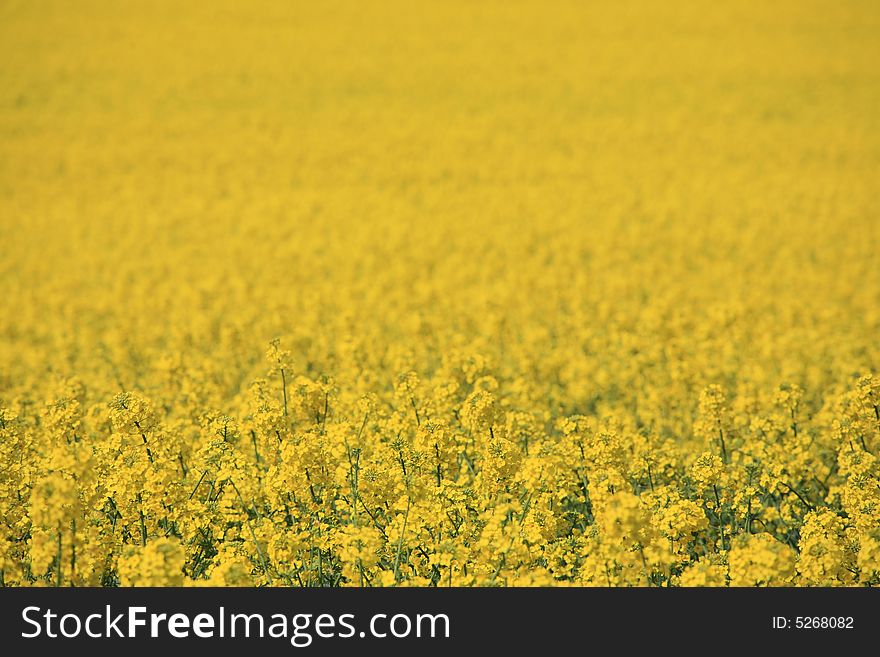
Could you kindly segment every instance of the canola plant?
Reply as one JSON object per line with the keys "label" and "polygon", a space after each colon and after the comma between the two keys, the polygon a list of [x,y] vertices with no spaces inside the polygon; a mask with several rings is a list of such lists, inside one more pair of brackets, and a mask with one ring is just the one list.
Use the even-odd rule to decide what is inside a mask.
{"label": "canola plant", "polygon": [[871,586],[880,583],[880,159],[880,5],[859,0],[542,2],[536,0],[321,2],[54,2],[0,4],[0,581],[6,586],[776,586]]}

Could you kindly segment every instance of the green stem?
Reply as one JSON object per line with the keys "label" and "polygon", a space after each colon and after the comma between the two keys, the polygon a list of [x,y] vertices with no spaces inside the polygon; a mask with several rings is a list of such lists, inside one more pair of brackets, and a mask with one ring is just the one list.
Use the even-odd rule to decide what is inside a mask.
{"label": "green stem", "polygon": [[266,560],[251,524],[248,512],[247,506],[233,479],[229,478],[228,480],[232,486],[237,495],[245,515],[245,521],[254,544],[263,570],[269,585],[273,584]]}
{"label": "green stem", "polygon": [[407,505],[400,537],[399,537],[396,554],[393,572],[396,583],[399,580],[399,567],[402,550],[402,547],[407,525],[411,504],[411,497],[408,496]]}

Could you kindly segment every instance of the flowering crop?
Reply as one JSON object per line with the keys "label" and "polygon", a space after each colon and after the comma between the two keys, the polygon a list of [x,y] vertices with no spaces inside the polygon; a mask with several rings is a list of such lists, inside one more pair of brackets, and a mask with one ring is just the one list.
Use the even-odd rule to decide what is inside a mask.
{"label": "flowering crop", "polygon": [[0,573],[4,585],[443,586],[585,585],[612,586],[880,585],[880,120],[880,5],[846,0],[758,2],[433,2],[94,2],[6,3],[0,10]]}

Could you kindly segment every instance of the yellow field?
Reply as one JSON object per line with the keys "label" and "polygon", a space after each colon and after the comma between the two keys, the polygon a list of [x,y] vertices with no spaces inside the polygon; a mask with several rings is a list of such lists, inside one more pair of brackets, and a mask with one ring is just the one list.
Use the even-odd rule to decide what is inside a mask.
{"label": "yellow field", "polygon": [[869,585],[880,583],[880,6],[869,0],[541,2],[537,0],[322,2],[58,2],[0,2],[0,576],[5,585]]}

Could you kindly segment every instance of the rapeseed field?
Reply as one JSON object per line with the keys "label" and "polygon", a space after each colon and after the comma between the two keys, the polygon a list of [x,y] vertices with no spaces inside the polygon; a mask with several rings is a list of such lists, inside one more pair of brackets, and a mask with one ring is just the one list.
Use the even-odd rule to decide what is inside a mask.
{"label": "rapeseed field", "polygon": [[880,580],[880,4],[856,0],[583,1],[405,0],[286,2],[54,1],[0,2],[0,580],[10,586],[588,586],[872,586]]}

